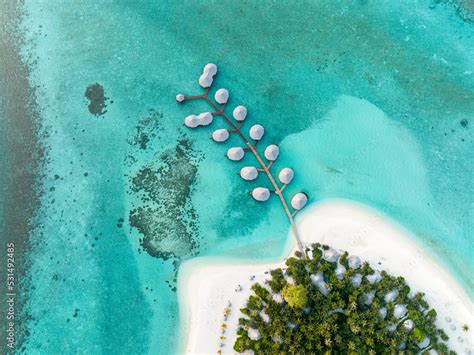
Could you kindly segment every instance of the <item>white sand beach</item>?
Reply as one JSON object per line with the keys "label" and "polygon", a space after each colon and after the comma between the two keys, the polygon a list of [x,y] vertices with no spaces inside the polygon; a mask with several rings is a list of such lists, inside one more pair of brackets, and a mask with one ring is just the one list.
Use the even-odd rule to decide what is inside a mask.
{"label": "white sand beach", "polygon": [[[320,242],[336,249],[344,250],[367,261],[376,269],[383,269],[395,276],[403,276],[413,291],[421,291],[426,293],[426,299],[438,312],[438,324],[450,337],[449,346],[460,354],[474,354],[474,304],[460,284],[437,262],[424,252],[411,235],[404,229],[376,211],[362,205],[342,200],[332,200],[310,207],[296,219],[302,241],[306,243]],[[181,352],[189,354],[215,354],[219,348],[224,308],[231,302],[231,313],[226,322],[227,326],[222,353],[234,354],[233,347],[236,337],[235,331],[240,315],[240,309],[251,292],[249,287],[255,282],[263,282],[268,276],[265,272],[276,267],[283,266],[283,255],[280,261],[272,263],[257,263],[249,261],[207,257],[192,259],[181,266],[178,277],[178,287],[182,336],[183,342]],[[461,327],[466,324],[470,327],[467,333]],[[290,235],[290,242],[294,243],[294,237]],[[251,275],[255,275],[255,281],[250,280]],[[238,292],[239,284],[243,289]]]}

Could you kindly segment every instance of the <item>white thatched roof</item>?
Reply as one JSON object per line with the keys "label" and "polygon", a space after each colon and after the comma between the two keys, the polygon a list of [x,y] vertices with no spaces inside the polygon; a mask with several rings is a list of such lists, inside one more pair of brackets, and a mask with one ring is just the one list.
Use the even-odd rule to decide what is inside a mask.
{"label": "white thatched roof", "polygon": [[209,112],[205,112],[198,115],[191,115],[186,117],[184,123],[186,126],[190,128],[194,128],[198,126],[206,126],[210,124],[212,122],[213,118],[212,114]]}
{"label": "white thatched roof", "polygon": [[194,128],[200,125],[198,116],[194,115],[190,115],[185,118],[184,123],[187,127],[192,128]]}
{"label": "white thatched roof", "polygon": [[319,281],[316,286],[318,287],[319,292],[325,296],[327,296],[329,293],[329,289],[327,287],[327,283],[324,281]]}
{"label": "white thatched roof", "polygon": [[261,187],[256,187],[258,188],[254,188],[252,192],[252,196],[255,200],[263,202],[268,200],[270,196],[270,192],[269,189]]}
{"label": "white thatched roof", "polygon": [[238,105],[233,111],[233,117],[238,121],[244,121],[247,115],[247,109],[245,106],[241,105]]}
{"label": "white thatched roof", "polygon": [[233,147],[229,149],[227,153],[227,156],[230,160],[237,161],[241,160],[244,156],[244,150],[240,147]]}
{"label": "white thatched roof", "polygon": [[358,269],[361,265],[361,261],[359,257],[352,255],[350,256],[349,256],[347,260],[348,262],[348,266],[353,269]]}
{"label": "white thatched roof", "polygon": [[292,180],[294,176],[294,171],[290,168],[283,168],[280,172],[278,176],[281,183],[285,184],[289,184]]}
{"label": "white thatched roof", "polygon": [[396,350],[404,350],[406,347],[406,341],[402,341],[397,347]]}
{"label": "white thatched roof", "polygon": [[306,204],[308,200],[308,198],[306,194],[304,193],[296,193],[298,194],[294,195],[291,201],[291,204],[294,209],[299,210],[303,208]]}
{"label": "white thatched roof", "polygon": [[346,268],[338,262],[335,272],[336,277],[337,279],[342,280],[345,272],[346,272]]}
{"label": "white thatched roof", "polygon": [[397,304],[394,308],[393,313],[394,317],[398,319],[400,319],[404,317],[407,313],[408,311],[405,305],[401,304]]}
{"label": "white thatched roof", "polygon": [[375,290],[371,290],[373,291],[367,292],[365,294],[366,298],[365,303],[367,305],[371,305],[375,296]]}
{"label": "white thatched roof", "polygon": [[335,249],[330,248],[328,249],[323,251],[323,257],[326,261],[331,262],[335,262],[338,260],[339,254]]}
{"label": "white thatched roof", "polygon": [[397,297],[399,293],[397,289],[393,289],[384,296],[384,299],[386,303],[389,303],[394,301]]}
{"label": "white thatched roof", "polygon": [[227,103],[229,97],[229,93],[226,89],[222,88],[218,90],[217,90],[215,94],[215,99],[219,104],[223,104]]}
{"label": "white thatched roof", "polygon": [[361,285],[362,279],[362,275],[358,273],[350,277],[351,282],[354,287],[359,287]]}
{"label": "white thatched roof", "polygon": [[313,285],[317,287],[320,292],[325,296],[329,294],[329,291],[327,287],[327,283],[325,282],[324,277],[322,272],[318,272],[318,273],[310,275],[310,280]]}
{"label": "white thatched roof", "polygon": [[425,348],[430,344],[430,340],[429,338],[425,336],[425,338],[419,343],[417,343],[417,345],[420,349],[424,349]]}
{"label": "white thatched roof", "polygon": [[213,76],[217,73],[217,66],[213,63],[209,63],[204,66],[203,73],[206,74]]}
{"label": "white thatched roof", "polygon": [[249,338],[253,340],[257,340],[260,339],[261,336],[259,331],[256,329],[249,327],[247,333]]}
{"label": "white thatched roof", "polygon": [[297,283],[293,280],[295,279],[291,276],[287,276],[286,275],[285,280],[288,284],[294,285]]}
{"label": "white thatched roof", "polygon": [[313,285],[317,285],[319,282],[324,281],[323,273],[322,272],[318,272],[318,273],[310,275],[310,280]]}
{"label": "white thatched roof", "polygon": [[283,340],[279,337],[274,337],[274,336],[271,338],[273,342],[278,342],[276,343],[282,344],[283,342]]}
{"label": "white thatched roof", "polygon": [[218,129],[212,133],[212,139],[217,142],[222,142],[226,141],[229,137],[230,135],[227,129]]}
{"label": "white thatched roof", "polygon": [[375,272],[371,275],[366,276],[366,278],[369,282],[369,283],[373,284],[382,280],[383,277],[382,277],[380,272],[378,271],[373,271]]}
{"label": "white thatched roof", "polygon": [[209,112],[205,112],[198,115],[199,123],[200,125],[205,126],[209,125],[213,121],[213,117],[211,113]]}
{"label": "white thatched roof", "polygon": [[411,331],[415,326],[415,323],[410,319],[408,319],[403,322],[403,326],[407,331]]}
{"label": "white thatched roof", "polygon": [[394,324],[390,324],[392,325],[389,325],[386,327],[389,332],[394,332],[396,330],[397,326]]}
{"label": "white thatched roof", "polygon": [[277,145],[272,144],[267,147],[264,152],[264,155],[267,160],[274,161],[276,160],[279,154],[279,149]]}
{"label": "white thatched roof", "polygon": [[250,134],[251,139],[258,141],[259,140],[263,137],[264,133],[264,127],[259,124],[256,124],[251,127],[249,131],[249,136]]}
{"label": "white thatched roof", "polygon": [[270,321],[270,316],[262,310],[259,314],[260,318],[266,323],[269,323]]}
{"label": "white thatched roof", "polygon": [[279,293],[277,293],[272,295],[272,300],[277,303],[283,303],[284,301],[284,300],[281,294]]}
{"label": "white thatched roof", "polygon": [[385,318],[387,314],[387,308],[385,307],[380,307],[379,310],[379,317],[383,319],[385,319]]}
{"label": "white thatched roof", "polygon": [[212,84],[213,80],[213,76],[208,74],[209,73],[205,73],[201,75],[199,79],[199,85],[204,88],[209,88]]}
{"label": "white thatched roof", "polygon": [[180,93],[176,95],[176,101],[179,102],[183,102],[185,100],[185,96],[181,93]]}
{"label": "white thatched roof", "polygon": [[201,75],[199,79],[199,83],[203,88],[207,88],[211,86],[212,84],[214,75],[217,73],[217,67],[214,63],[209,63],[204,66],[202,75]]}
{"label": "white thatched roof", "polygon": [[240,175],[244,180],[248,180],[248,181],[256,179],[258,176],[258,172],[256,168],[254,167],[243,167],[240,171]]}

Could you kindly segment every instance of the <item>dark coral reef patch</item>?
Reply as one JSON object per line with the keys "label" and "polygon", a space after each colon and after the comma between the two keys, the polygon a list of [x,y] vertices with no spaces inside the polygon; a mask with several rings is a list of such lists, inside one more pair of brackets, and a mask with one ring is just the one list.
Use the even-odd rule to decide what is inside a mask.
{"label": "dark coral reef patch", "polygon": [[86,90],[84,95],[89,101],[88,109],[91,114],[98,116],[104,115],[107,111],[105,109],[107,105],[105,103],[108,98],[105,95],[105,91],[103,86],[98,83],[96,83],[88,86]]}
{"label": "dark coral reef patch", "polygon": [[[191,142],[185,135],[180,134],[180,138],[163,150],[149,163],[142,165],[130,179],[130,186],[131,192],[139,202],[134,205],[129,214],[129,226],[136,228],[141,235],[140,243],[143,249],[152,256],[166,260],[171,258],[182,259],[196,254],[199,246],[199,230],[196,212],[191,202],[191,195],[201,157],[199,153],[193,149]],[[161,135],[165,135],[164,128],[160,123],[163,117],[161,113],[151,110],[149,116],[141,120],[137,126],[136,136],[128,142],[140,150],[150,148],[149,140],[160,140]],[[129,161],[138,163],[137,157],[129,157]]]}
{"label": "dark coral reef patch", "polygon": [[142,235],[141,245],[150,255],[164,259],[175,257],[180,258],[192,254],[198,243],[196,237],[198,232],[195,211],[190,202],[191,187],[197,172],[197,168],[193,161],[191,146],[188,140],[183,139],[178,142],[175,148],[169,149],[162,153],[159,160],[160,164],[156,167],[152,164],[144,166],[132,179],[132,191],[141,195],[141,204],[130,212],[129,221],[131,226],[137,228]]}
{"label": "dark coral reef patch", "polygon": [[135,128],[136,132],[133,138],[128,141],[130,144],[135,146],[142,150],[146,150],[148,148],[150,141],[156,140],[160,140],[160,130],[163,130],[164,126],[160,124],[163,119],[163,114],[154,110],[150,110],[149,115],[140,120]]}

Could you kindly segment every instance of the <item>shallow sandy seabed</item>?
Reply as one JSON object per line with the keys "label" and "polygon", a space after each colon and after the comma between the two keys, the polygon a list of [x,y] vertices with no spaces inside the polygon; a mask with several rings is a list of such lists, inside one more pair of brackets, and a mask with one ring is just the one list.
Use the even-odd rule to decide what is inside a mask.
{"label": "shallow sandy seabed", "polygon": [[[407,231],[373,209],[352,202],[340,200],[332,200],[310,207],[299,217],[297,222],[303,243],[319,242],[358,256],[367,261],[376,269],[383,269],[395,276],[403,276],[413,291],[421,291],[426,293],[426,299],[438,314],[438,324],[450,337],[449,346],[461,354],[469,353],[474,347],[473,333],[474,325],[474,304],[465,291],[449,273],[421,249]],[[234,353],[232,348],[236,338],[235,332],[230,331],[237,327],[240,310],[251,291],[250,286],[255,282],[263,282],[268,276],[265,272],[283,265],[283,255],[279,261],[263,263],[253,260],[242,260],[207,257],[193,259],[183,264],[179,271],[178,289],[180,305],[182,351],[190,354],[216,353],[219,348],[220,325],[223,321],[223,311],[230,301],[232,312],[227,322],[228,327],[223,353]],[[295,251],[293,236],[290,234],[285,256]],[[465,332],[460,328],[466,323],[469,327],[469,331]],[[255,281],[250,281],[251,275],[255,275]],[[240,284],[243,291],[236,292]]]}

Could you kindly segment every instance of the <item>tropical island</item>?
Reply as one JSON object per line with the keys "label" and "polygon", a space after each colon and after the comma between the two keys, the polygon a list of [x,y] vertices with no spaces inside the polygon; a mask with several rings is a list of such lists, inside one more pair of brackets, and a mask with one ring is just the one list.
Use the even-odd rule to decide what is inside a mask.
{"label": "tropical island", "polygon": [[252,285],[253,294],[247,299],[245,307],[241,309],[243,315],[239,320],[238,336],[233,347],[238,352],[252,350],[256,353],[327,353],[331,352],[372,354],[379,353],[394,353],[402,350],[410,353],[432,349],[443,354],[452,353],[444,342],[449,339],[445,332],[437,327],[435,323],[437,314],[424,299],[423,293],[412,293],[403,277],[394,277],[384,272],[375,271],[367,262],[362,263],[358,256],[348,256],[347,251],[341,255],[329,246],[317,243],[306,249],[308,258],[297,251],[295,257],[291,257],[286,260],[286,268],[277,268],[270,271],[271,278],[263,283],[256,283]]}
{"label": "tropical island", "polygon": [[[406,237],[407,231],[362,206],[346,202],[331,203],[325,214],[319,215],[312,210],[302,212],[308,216],[309,224],[304,220],[297,224],[295,217],[309,202],[310,196],[301,190],[288,199],[288,185],[293,182],[294,172],[292,168],[277,166],[280,150],[276,144],[267,145],[260,154],[261,142],[266,129],[257,123],[249,128],[248,137],[243,128],[248,112],[244,105],[235,106],[231,116],[225,112],[230,92],[224,88],[218,89],[211,98],[210,90],[217,72],[217,65],[208,62],[204,67],[198,83],[205,90],[199,95],[176,94],[176,101],[180,104],[193,100],[205,102],[211,110],[186,116],[183,123],[187,128],[195,130],[211,125],[216,117],[227,127],[215,130],[210,137],[215,143],[224,144],[233,134],[241,145],[230,147],[225,155],[232,162],[242,161],[247,153],[255,159],[255,166],[245,166],[240,169],[240,177],[246,181],[257,181],[260,172],[266,179],[266,184],[254,188],[249,194],[258,203],[264,203],[274,196],[278,198],[291,226],[292,251],[277,265],[262,265],[251,262],[225,260],[216,264],[208,258],[196,258],[180,266],[178,285],[183,332],[188,334],[183,351],[187,353],[218,353],[247,352],[271,354],[276,353],[359,353],[432,352],[446,354],[461,350],[470,355],[472,346],[468,332],[474,321],[472,302],[450,275]],[[207,341],[214,337],[217,344]],[[232,290],[232,283],[240,281]]]}
{"label": "tropical island", "polygon": [[[395,347],[395,352],[420,353],[426,350],[443,354],[453,351],[460,354],[472,354],[474,321],[472,302],[462,287],[439,262],[426,253],[406,230],[378,212],[366,206],[345,200],[330,200],[310,207],[300,215],[297,224],[307,257],[303,258],[293,238],[289,238],[281,256],[273,261],[264,262],[243,258],[199,257],[188,261],[181,266],[178,276],[178,285],[183,353],[209,353],[232,354],[242,351],[246,353],[295,353],[295,344],[311,353],[305,346],[312,347],[312,353],[325,353],[332,345],[332,352],[349,353],[353,344],[365,354],[371,349],[380,354]],[[374,332],[374,336],[365,336],[366,331]]]}

